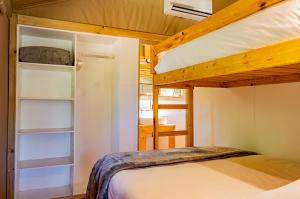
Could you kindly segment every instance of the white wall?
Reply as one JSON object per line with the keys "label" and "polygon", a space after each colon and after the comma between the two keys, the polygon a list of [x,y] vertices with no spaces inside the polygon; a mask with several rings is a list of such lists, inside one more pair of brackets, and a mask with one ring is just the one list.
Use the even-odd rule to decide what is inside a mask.
{"label": "white wall", "polygon": [[115,54],[116,56],[117,68],[114,75],[114,81],[115,87],[113,107],[114,111],[113,110],[112,139],[113,142],[112,147],[112,151],[137,151],[138,135],[138,84],[139,46],[139,42],[137,39],[125,38],[120,38],[116,43],[114,47]]}
{"label": "white wall", "polygon": [[113,70],[115,66],[113,60],[99,59],[99,60],[92,62],[91,61],[84,64],[81,69],[77,73],[77,94],[76,111],[77,115],[75,145],[75,189],[78,193],[82,193],[85,191],[91,169],[97,159],[98,159],[104,155],[111,152],[111,114],[113,82],[112,83]]}
{"label": "white wall", "polygon": [[[133,151],[137,149],[138,92],[138,82],[137,78],[138,70],[138,40],[134,39],[119,38],[115,38],[115,41],[102,39],[98,40],[107,44],[78,43],[78,51],[85,53],[114,55],[116,59],[96,59],[90,58],[82,60],[82,65],[77,72],[76,115],[77,113],[76,124],[75,149],[75,172],[74,181],[75,186],[74,190],[76,194],[85,192],[91,170],[95,162],[106,154],[121,151]],[[80,39],[85,42],[88,38],[85,37]]]}
{"label": "white wall", "polygon": [[289,84],[271,85],[265,86],[249,87],[226,89],[200,88],[195,89],[195,145],[216,145],[236,147],[244,149],[251,150],[268,155],[292,159],[300,159],[300,108],[299,104],[300,100],[300,83],[293,83]]}

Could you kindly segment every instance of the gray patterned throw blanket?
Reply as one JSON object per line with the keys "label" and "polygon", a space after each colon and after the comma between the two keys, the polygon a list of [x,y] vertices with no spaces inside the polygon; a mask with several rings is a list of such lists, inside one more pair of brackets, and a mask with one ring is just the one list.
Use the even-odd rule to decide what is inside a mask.
{"label": "gray patterned throw blanket", "polygon": [[104,156],[103,158],[97,161],[92,170],[90,177],[86,195],[87,199],[108,199],[108,190],[110,181],[114,174],[120,171],[124,170],[166,165],[174,164],[197,161],[204,161],[208,160],[221,159],[233,157],[237,157],[251,155],[255,155],[255,153],[232,148],[218,147],[188,147],[190,148],[175,149],[141,152],[134,152],[116,153]]}

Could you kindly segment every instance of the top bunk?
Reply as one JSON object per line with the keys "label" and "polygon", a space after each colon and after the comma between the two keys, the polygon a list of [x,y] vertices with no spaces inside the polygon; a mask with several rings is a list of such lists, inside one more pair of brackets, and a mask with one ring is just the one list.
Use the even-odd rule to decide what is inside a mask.
{"label": "top bunk", "polygon": [[152,47],[152,64],[154,76],[154,85],[160,87],[180,87],[180,88],[197,86],[198,87],[233,87],[294,82],[300,81],[300,0],[240,0],[210,17],[184,30],[156,45]]}

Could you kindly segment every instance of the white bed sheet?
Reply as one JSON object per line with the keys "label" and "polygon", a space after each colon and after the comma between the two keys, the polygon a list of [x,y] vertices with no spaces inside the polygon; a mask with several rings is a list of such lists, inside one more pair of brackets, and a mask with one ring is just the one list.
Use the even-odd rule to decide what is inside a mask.
{"label": "white bed sheet", "polygon": [[202,63],[219,58],[248,51],[276,43],[300,37],[300,0],[286,0],[275,5],[229,25],[220,29],[205,35],[173,49],[167,52],[163,52],[159,54],[159,62],[155,69],[157,73],[162,73],[197,64]]}
{"label": "white bed sheet", "polygon": [[[296,180],[299,176],[300,171],[299,164],[292,164],[275,160],[262,156],[251,156],[234,159],[229,159],[209,161],[197,163],[190,163],[167,166],[155,167],[143,169],[127,170],[118,173],[111,179],[109,190],[109,199],[181,199],[185,198],[192,199],[242,199],[246,197],[254,196],[265,191],[280,187],[291,182],[291,179],[279,177],[275,174],[288,168],[291,170],[284,175],[289,176],[296,175]],[[253,164],[257,165],[265,172],[242,165],[243,161],[250,165]],[[231,160],[238,160],[236,162]]]}

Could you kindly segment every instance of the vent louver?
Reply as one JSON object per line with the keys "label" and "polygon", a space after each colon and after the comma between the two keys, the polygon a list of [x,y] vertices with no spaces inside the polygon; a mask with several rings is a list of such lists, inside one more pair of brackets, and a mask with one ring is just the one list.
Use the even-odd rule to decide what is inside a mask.
{"label": "vent louver", "polygon": [[174,11],[183,13],[192,15],[206,18],[207,17],[211,16],[213,14],[211,13],[205,12],[191,6],[181,4],[172,2],[169,3],[172,5],[171,10]]}
{"label": "vent louver", "polygon": [[178,17],[190,19],[199,21],[204,19],[212,15],[212,0],[164,0],[164,13],[167,15],[177,16]]}

